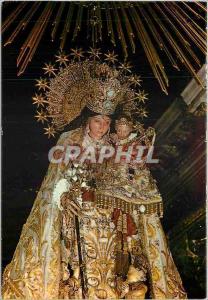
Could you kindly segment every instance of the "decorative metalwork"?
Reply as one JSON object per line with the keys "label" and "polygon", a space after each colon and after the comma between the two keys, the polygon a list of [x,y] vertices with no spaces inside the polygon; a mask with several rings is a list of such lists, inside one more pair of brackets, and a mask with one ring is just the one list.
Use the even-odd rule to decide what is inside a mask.
{"label": "decorative metalwork", "polygon": [[117,56],[114,52],[106,54],[102,54],[99,49],[90,48],[90,50],[85,52],[81,49],[71,49],[71,54],[67,55],[60,52],[58,55],[55,55],[55,63],[45,64],[44,71],[44,75],[48,77],[38,79],[36,85],[39,91],[32,99],[34,105],[37,105],[38,112],[35,116],[38,122],[44,123],[48,123],[48,127],[44,129],[48,137],[54,136],[57,131],[62,131],[64,127],[80,115],[84,107],[88,107],[91,111],[101,114],[111,115],[119,104],[122,111],[132,116],[138,116],[142,119],[149,115],[145,108],[145,102],[148,98],[146,93],[140,89],[141,85],[141,81],[140,76],[131,73],[131,64],[126,62],[122,63],[117,62]]}
{"label": "decorative metalwork", "polygon": [[[180,66],[184,65],[192,75],[197,80],[199,84],[203,85],[200,79],[197,75],[197,71],[201,65],[200,61],[197,55],[193,50],[193,46],[205,55],[206,53],[206,34],[205,25],[206,3],[195,1],[191,3],[182,1],[178,2],[174,1],[152,2],[123,2],[105,1],[101,2],[97,1],[91,2],[68,2],[51,1],[47,2],[34,2],[33,4],[25,2],[12,3],[14,9],[2,24],[2,33],[9,33],[9,36],[4,43],[5,46],[13,42],[20,33],[23,28],[25,33],[28,30],[28,35],[20,50],[19,55],[17,59],[18,75],[22,74],[25,70],[28,64],[32,59],[47,28],[52,25],[51,34],[52,41],[58,38],[58,28],[61,32],[60,41],[60,50],[67,48],[69,43],[69,35],[72,35],[71,42],[75,40],[81,32],[87,31],[87,37],[94,47],[106,39],[106,32],[114,47],[121,47],[125,60],[130,52],[135,52],[142,45],[153,72],[164,92],[168,94],[168,87],[169,83],[160,51],[166,55],[171,64],[175,69],[180,70]],[[112,54],[108,54],[105,60],[115,62],[116,57]],[[61,57],[57,56],[57,59],[64,64],[68,60],[64,55]],[[75,48],[74,55],[78,60],[83,55],[80,51],[78,56]],[[10,30],[15,21],[17,25],[11,34]],[[30,23],[33,23],[32,29],[27,28]],[[33,22],[33,18],[36,18],[36,22]],[[95,56],[100,54],[91,53]]]}

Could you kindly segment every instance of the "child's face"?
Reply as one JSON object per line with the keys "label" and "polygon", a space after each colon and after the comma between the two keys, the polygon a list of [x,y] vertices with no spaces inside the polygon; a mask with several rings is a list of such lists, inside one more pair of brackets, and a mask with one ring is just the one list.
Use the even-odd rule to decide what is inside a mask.
{"label": "child's face", "polygon": [[117,135],[119,139],[124,139],[128,137],[132,131],[132,127],[126,124],[119,124],[121,125],[117,125],[116,129]]}

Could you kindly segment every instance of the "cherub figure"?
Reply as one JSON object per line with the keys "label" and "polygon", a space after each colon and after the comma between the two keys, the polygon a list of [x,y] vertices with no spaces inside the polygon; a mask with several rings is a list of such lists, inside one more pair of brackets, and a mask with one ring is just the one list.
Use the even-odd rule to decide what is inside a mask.
{"label": "cherub figure", "polygon": [[140,165],[145,163],[150,147],[153,146],[155,139],[155,132],[154,128],[150,127],[149,126],[147,130],[144,129],[143,124],[139,123],[135,124],[134,123],[128,115],[124,115],[117,119],[115,123],[115,127],[116,133],[112,134],[111,135],[111,140],[112,144],[116,147],[119,146],[123,146],[123,151],[127,150],[128,146],[133,146],[133,150],[132,157],[131,161],[137,157],[135,157],[138,153],[138,146],[142,146],[141,151],[141,158]]}

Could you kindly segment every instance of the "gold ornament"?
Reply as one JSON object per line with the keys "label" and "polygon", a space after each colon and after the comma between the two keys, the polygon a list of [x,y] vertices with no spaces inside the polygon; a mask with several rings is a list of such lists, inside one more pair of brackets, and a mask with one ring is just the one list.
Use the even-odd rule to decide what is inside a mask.
{"label": "gold ornament", "polygon": [[38,83],[35,85],[38,86],[39,90],[43,89],[41,90],[45,91],[48,87],[48,83],[46,79],[39,78],[41,79],[37,80]]}
{"label": "gold ornament", "polygon": [[136,86],[141,86],[141,84],[142,80],[140,79],[141,77],[136,75],[132,75],[129,77],[129,81],[131,85]]}
{"label": "gold ornament", "polygon": [[36,116],[35,114],[35,118],[37,118],[37,121],[40,122],[44,123],[44,121],[47,121],[47,117],[45,113],[45,111],[44,113],[42,109],[39,113],[38,111]]}
{"label": "gold ornament", "polygon": [[143,108],[140,108],[139,111],[139,113],[142,119],[143,119],[143,118],[148,116],[148,112]]}
{"label": "gold ornament", "polygon": [[143,270],[139,270],[137,269],[132,265],[130,265],[129,270],[127,276],[127,282],[130,284],[135,283],[141,281],[145,281],[146,277],[145,279],[145,274]]}
{"label": "gold ornament", "polygon": [[45,130],[44,134],[48,135],[48,138],[52,137],[51,136],[55,137],[55,132],[56,132],[54,128],[51,126],[47,126],[49,127],[43,129]]}
{"label": "gold ornament", "polygon": [[46,71],[43,73],[50,75],[48,76],[55,75],[56,75],[55,72],[57,69],[55,68],[54,67],[50,62],[49,64],[45,64],[45,67],[42,69]]}
{"label": "gold ornament", "polygon": [[135,100],[138,100],[140,102],[146,103],[144,102],[148,99],[147,96],[149,94],[145,94],[145,92],[144,91],[140,91],[137,93],[135,93],[136,97],[135,96]]}
{"label": "gold ornament", "polygon": [[[114,47],[120,48],[126,58],[131,52],[135,53],[135,49],[138,54],[143,46],[145,57],[151,68],[163,91],[167,94],[169,85],[166,69],[166,63],[179,71],[183,65],[197,81],[201,86],[205,86],[197,74],[205,57],[200,58],[199,53],[207,54],[206,12],[207,10],[206,1],[158,1],[154,2],[150,1],[92,1],[86,1],[82,2],[78,1],[45,1],[40,5],[40,1],[18,1],[17,5],[11,5],[11,14],[8,14],[2,25],[2,33],[7,31],[7,39],[3,42],[4,46],[15,42],[18,35],[24,34],[24,42],[17,59],[17,65],[19,68],[18,76],[23,73],[39,47],[39,43],[44,39],[45,34],[51,30],[51,36],[52,40],[59,40],[61,50],[70,42],[70,37],[74,38],[86,31],[88,40],[94,45],[100,40],[104,42],[110,40]],[[39,11],[38,15],[34,12]]]}
{"label": "gold ornament", "polygon": [[[130,72],[131,65],[128,63],[121,64],[118,69],[113,63],[117,61],[117,56],[114,52],[106,54],[104,63],[99,60],[101,53],[99,49],[90,48],[87,53],[91,56],[81,61],[84,56],[82,49],[72,49],[73,60],[69,60],[67,55],[60,52],[56,56],[56,63],[63,66],[58,68],[54,65],[50,63],[45,65],[44,69],[50,80],[41,77],[36,84],[39,90],[43,90],[43,94],[36,94],[33,98],[33,102],[37,107],[42,106],[44,109],[37,113],[36,117],[38,121],[51,123],[46,132],[49,136],[53,136],[54,132],[63,130],[65,126],[79,116],[84,107],[88,107],[92,111],[101,114],[109,115],[113,114],[118,105],[122,106],[123,111],[129,115],[136,114],[142,117],[146,116],[146,111],[138,108],[135,99],[140,99],[147,98],[143,91],[137,91],[137,87],[140,82],[139,76],[134,75],[128,76],[122,73]],[[53,75],[53,79],[49,76]]]}
{"label": "gold ornament", "polygon": [[90,58],[96,59],[100,59],[100,55],[102,54],[100,51],[100,49],[98,49],[90,47],[90,51],[86,52],[89,54],[90,54]]}
{"label": "gold ornament", "polygon": [[61,65],[59,66],[63,65],[67,66],[67,62],[69,61],[68,56],[69,55],[65,55],[64,52],[59,52],[59,54],[55,56],[57,58],[56,61],[57,62]]}
{"label": "gold ornament", "polygon": [[85,56],[83,55],[84,53],[82,49],[83,48],[77,48],[75,49],[71,49],[72,53],[71,56],[75,57],[74,58],[74,59],[78,59],[79,60]]}
{"label": "gold ornament", "polygon": [[117,56],[119,56],[115,54],[114,51],[110,52],[109,50],[107,54],[105,54],[106,59],[105,57],[105,61],[113,63],[113,64],[117,62],[118,61]]}
{"label": "gold ornament", "polygon": [[120,68],[122,72],[126,72],[131,73],[131,70],[130,70],[132,67],[129,63],[125,62],[126,63],[121,63],[119,67],[119,70]]}
{"label": "gold ornament", "polygon": [[39,105],[40,106],[44,107],[44,104],[48,102],[44,99],[44,98],[42,94],[35,94],[35,96],[31,98],[33,99],[33,103],[35,106],[36,104],[39,109]]}
{"label": "gold ornament", "polygon": [[128,121],[127,118],[123,117],[121,118],[115,122],[116,127],[120,125],[126,125],[130,127],[133,127],[133,122],[132,121]]}

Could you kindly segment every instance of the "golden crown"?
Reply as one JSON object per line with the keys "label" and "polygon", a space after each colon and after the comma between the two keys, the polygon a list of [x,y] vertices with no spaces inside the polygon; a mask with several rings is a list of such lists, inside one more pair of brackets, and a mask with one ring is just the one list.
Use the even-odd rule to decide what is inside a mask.
{"label": "golden crown", "polygon": [[37,121],[48,122],[49,126],[45,130],[49,137],[54,136],[55,132],[63,130],[65,126],[79,116],[84,107],[88,107],[90,110],[99,114],[112,115],[118,105],[122,105],[123,111],[132,114],[137,114],[142,118],[147,116],[146,110],[138,104],[144,103],[147,98],[147,94],[138,89],[141,84],[140,76],[132,75],[130,70],[131,66],[127,63],[120,64],[116,68],[117,60],[117,56],[112,52],[104,55],[103,62],[101,62],[101,52],[97,49],[91,49],[88,52],[88,57],[84,59],[83,50],[72,49],[72,54],[73,58],[69,60],[69,56],[62,53],[56,56],[56,61],[59,65],[46,64],[44,68],[45,74],[49,76],[49,80],[41,78],[37,81],[38,90],[44,92],[33,97],[33,103],[42,108],[36,114]]}
{"label": "golden crown", "polygon": [[134,125],[132,121],[129,120],[125,117],[121,117],[120,119],[116,120],[115,124],[116,128],[120,125],[125,125],[129,126],[133,128],[133,124]]}

